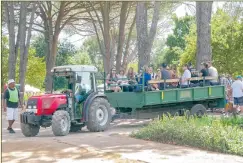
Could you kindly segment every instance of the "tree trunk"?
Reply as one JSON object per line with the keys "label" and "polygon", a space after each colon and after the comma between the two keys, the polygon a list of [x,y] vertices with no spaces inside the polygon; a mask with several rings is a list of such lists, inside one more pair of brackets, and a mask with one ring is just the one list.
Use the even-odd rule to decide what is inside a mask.
{"label": "tree trunk", "polygon": [[116,55],[117,38],[117,35],[114,29],[114,31],[111,30],[111,32],[110,37],[111,35],[110,39],[111,38],[110,42],[111,46],[110,51],[110,68],[111,68],[115,67]]}
{"label": "tree trunk", "polygon": [[53,24],[53,15],[51,15],[52,9],[52,4],[50,1],[48,5],[48,13],[45,12],[42,6],[40,6],[40,8],[42,15],[42,19],[44,22],[45,31],[44,36],[45,34],[46,50],[46,72],[45,87],[45,91],[48,92],[52,90],[53,88],[53,79],[51,71],[51,69],[55,66],[57,51],[58,38],[62,28],[60,27],[65,27],[61,25],[61,23],[64,17],[65,3],[66,2],[60,2],[60,6],[57,17],[55,23],[54,27]]}
{"label": "tree trunk", "polygon": [[161,2],[160,1],[156,1],[154,4],[154,10],[152,22],[150,29],[149,35],[147,41],[148,39],[147,48],[147,52],[149,59],[150,62],[150,59],[152,47],[155,37],[157,29],[157,25],[159,20],[160,10],[160,6]]}
{"label": "tree trunk", "polygon": [[159,16],[160,6],[161,2],[157,1],[155,2],[154,3],[154,10],[152,22],[149,34],[148,35],[147,22],[147,9],[146,2],[138,2],[137,5],[136,17],[137,36],[138,53],[139,63],[139,67],[137,68],[141,69],[144,66],[150,64],[150,61],[151,51],[154,39],[156,34],[157,26],[159,20]]}
{"label": "tree trunk", "polygon": [[[110,46],[110,25],[109,20],[110,6],[110,2],[106,2],[108,1],[105,2],[101,2],[101,10],[103,19],[104,34],[103,39],[104,37],[105,53],[105,61],[106,59],[104,66],[105,72],[109,72],[111,68],[110,63],[111,56],[110,49],[111,49]],[[104,3],[104,5],[103,7],[102,3]]]}
{"label": "tree trunk", "polygon": [[14,10],[13,3],[15,2],[5,2],[4,5],[5,3],[6,16],[8,29],[9,35],[9,49],[8,66],[8,79],[15,79],[16,75],[16,57],[17,57],[15,53],[15,32],[14,28],[15,24],[14,19]]}
{"label": "tree trunk", "polygon": [[196,11],[197,29],[197,48],[196,63],[196,67],[198,70],[201,69],[201,63],[207,61],[211,61],[212,59],[211,37],[211,24],[210,26],[211,21],[212,3],[214,2],[196,2]]}
{"label": "tree trunk", "polygon": [[147,53],[146,55],[146,49],[148,36],[147,27],[147,11],[146,2],[137,2],[136,15],[136,20],[137,38],[138,50],[139,58],[138,56],[139,61],[138,65],[138,69],[142,69],[141,68],[149,63],[149,58]]}
{"label": "tree trunk", "polygon": [[58,36],[53,36],[50,38],[50,42],[46,42],[47,44],[47,49],[46,66],[46,78],[45,91],[47,92],[52,90],[53,88],[53,79],[52,75],[51,70],[55,65],[55,63],[57,51]]}
{"label": "tree trunk", "polygon": [[120,13],[120,17],[119,32],[119,37],[117,50],[116,61],[116,69],[119,73],[121,67],[121,63],[123,48],[123,46],[125,38],[125,27],[127,15],[127,11],[129,2],[125,1],[121,3],[123,4],[122,5]]}
{"label": "tree trunk", "polygon": [[23,96],[24,90],[25,84],[24,86],[25,76],[25,72],[26,68],[24,67],[25,65],[26,59],[27,59],[25,55],[25,49],[26,31],[26,25],[27,7],[27,3],[25,2],[21,2],[20,12],[19,25],[19,30],[20,34],[18,34],[20,39],[19,38],[20,56],[19,74],[20,92],[20,101],[23,102]]}
{"label": "tree trunk", "polygon": [[136,15],[135,15],[131,26],[129,30],[128,38],[127,38],[125,50],[124,54],[123,59],[122,65],[123,69],[127,69],[128,62],[127,57],[128,59],[128,53],[130,45],[131,38],[133,29],[134,29],[136,19]]}

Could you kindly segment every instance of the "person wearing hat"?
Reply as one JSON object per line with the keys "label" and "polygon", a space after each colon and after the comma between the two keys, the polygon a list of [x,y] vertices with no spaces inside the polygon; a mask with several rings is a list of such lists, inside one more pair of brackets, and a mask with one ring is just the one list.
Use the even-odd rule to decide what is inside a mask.
{"label": "person wearing hat", "polygon": [[240,110],[243,111],[243,84],[241,80],[242,80],[242,77],[240,76],[235,77],[238,79],[236,80],[235,80],[231,86],[232,90],[232,92],[234,100],[234,105],[236,105],[238,109],[239,112]]}
{"label": "person wearing hat", "polygon": [[9,133],[15,133],[15,132],[12,128],[12,126],[15,120],[18,120],[18,109],[20,102],[19,104],[19,99],[20,95],[19,91],[15,86],[15,81],[12,79],[11,78],[8,82],[8,87],[5,91],[4,96],[4,112],[7,112],[7,118],[9,125],[7,129],[8,131],[9,129]]}

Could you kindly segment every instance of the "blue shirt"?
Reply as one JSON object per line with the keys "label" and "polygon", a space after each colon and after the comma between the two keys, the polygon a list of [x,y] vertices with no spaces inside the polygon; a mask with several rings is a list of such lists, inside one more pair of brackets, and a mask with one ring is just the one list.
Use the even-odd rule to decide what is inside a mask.
{"label": "blue shirt", "polygon": [[144,74],[140,79],[138,83],[141,84],[143,84],[143,78],[142,78],[144,75],[144,86],[148,86],[148,81],[151,80],[151,74],[147,73],[144,73]]}

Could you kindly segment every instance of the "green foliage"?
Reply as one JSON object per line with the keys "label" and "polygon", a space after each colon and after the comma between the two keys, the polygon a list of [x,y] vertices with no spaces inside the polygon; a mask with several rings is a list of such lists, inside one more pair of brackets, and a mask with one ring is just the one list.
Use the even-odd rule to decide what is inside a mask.
{"label": "green foliage", "polygon": [[1,46],[1,53],[2,59],[1,57],[2,61],[1,63],[2,65],[2,70],[1,68],[2,73],[1,80],[1,84],[2,86],[7,82],[8,78],[8,60],[9,52],[8,45],[8,41],[7,37],[3,36],[2,35]]}
{"label": "green foliage", "polygon": [[[211,31],[212,31],[211,36],[212,54],[213,56],[214,66],[218,69],[219,73],[227,73],[233,75],[239,74],[243,74],[242,64],[243,60],[243,22],[240,17],[236,17],[232,18],[228,13],[220,9],[212,16]],[[196,27],[195,24],[186,38],[186,46],[185,50],[181,56],[180,61],[181,65],[186,63],[191,62],[195,65],[196,55]]]}
{"label": "green foliage", "polygon": [[86,53],[89,57],[91,61],[92,65],[95,65],[101,73],[104,69],[103,62],[103,57],[100,51],[99,45],[97,40],[96,37],[89,37],[88,39],[84,41],[82,48],[81,46],[82,51]]}
{"label": "green foliage", "polygon": [[156,141],[165,143],[169,143],[183,145],[189,145],[195,147],[199,147],[205,149],[226,153],[234,154],[238,155],[243,156],[243,141],[242,139],[243,131],[240,127],[236,126],[226,125],[225,124],[223,119],[219,119],[207,117],[199,118],[175,117],[171,117],[163,116],[163,119],[155,121],[143,128],[137,132],[132,134],[132,136],[137,138]]}
{"label": "green foliage", "polygon": [[92,63],[90,58],[88,54],[86,53],[88,52],[80,51],[79,52],[75,54],[71,57],[69,59],[69,64],[73,64],[86,65],[91,65]]}
{"label": "green foliage", "polygon": [[34,40],[31,45],[34,49],[35,48],[37,58],[38,57],[45,57],[46,55],[46,50],[45,50],[47,46],[45,42],[45,39],[43,35],[38,35],[40,36],[37,36]]}
{"label": "green foliage", "polygon": [[37,57],[34,49],[32,48],[30,48],[29,51],[28,62],[27,67],[27,71],[26,76],[25,83],[30,85],[41,89],[43,86],[44,81],[45,79],[46,71],[46,67],[44,59],[44,57]]}
{"label": "green foliage", "polygon": [[182,49],[185,49],[185,43],[184,36],[186,36],[189,32],[190,31],[190,27],[195,18],[191,16],[186,15],[185,17],[179,18],[175,15],[173,15],[172,18],[173,22],[174,20],[174,25],[173,34],[169,35],[167,38],[166,44],[169,48],[178,47]]}
{"label": "green foliage", "polygon": [[134,72],[138,72],[138,63],[136,62],[132,63],[129,63],[127,67],[127,71],[131,66],[133,68]]}
{"label": "green foliage", "polygon": [[56,59],[56,66],[59,66],[71,64],[69,62],[70,58],[72,58],[77,51],[75,48],[75,46],[69,42],[65,40],[61,42],[58,45],[58,51]]}
{"label": "green foliage", "polygon": [[156,68],[160,67],[161,63],[165,62],[164,61],[164,57],[166,52],[165,45],[165,40],[155,40],[154,45],[153,44],[155,51],[155,57],[151,60],[153,60],[153,64],[157,67]]}
{"label": "green foliage", "polygon": [[167,37],[166,44],[168,48],[165,53],[164,60],[165,63],[171,64],[178,61],[186,46],[185,37],[189,33],[191,25],[193,22],[195,18],[191,16],[186,15],[185,17],[179,18],[175,15],[173,15],[172,18],[173,21],[175,26],[173,30],[173,34],[171,34]]}
{"label": "green foliage", "polygon": [[243,126],[243,118],[238,116],[236,118],[224,117],[221,118],[221,123],[224,125],[236,125]]}
{"label": "green foliage", "polygon": [[[38,88],[42,88],[45,76],[45,65],[44,58],[38,57],[36,56],[36,52],[33,48],[29,48],[29,53],[28,57],[27,70],[26,76],[25,83],[33,86]],[[8,78],[8,58],[9,54],[8,41],[7,37],[2,37],[2,61],[5,61],[3,62],[2,63],[2,78],[1,82],[2,85],[7,82]],[[18,84],[19,78],[19,57],[17,58],[16,69],[16,81]]]}

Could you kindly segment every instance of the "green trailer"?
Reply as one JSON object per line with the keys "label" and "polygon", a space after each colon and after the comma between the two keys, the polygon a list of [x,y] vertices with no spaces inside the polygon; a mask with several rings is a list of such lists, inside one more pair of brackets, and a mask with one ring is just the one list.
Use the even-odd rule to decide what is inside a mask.
{"label": "green trailer", "polygon": [[[207,111],[219,108],[224,108],[226,103],[225,96],[225,87],[222,85],[206,86],[203,84],[202,86],[183,88],[166,89],[158,91],[144,91],[144,87],[141,92],[112,92],[105,89],[105,93],[112,107],[116,108],[116,118],[134,118],[141,119],[154,118],[159,116],[165,113],[169,113],[173,115],[177,113],[180,115],[184,115],[187,110],[193,115],[201,116],[207,113]],[[175,80],[179,82],[179,79],[168,79],[170,80],[156,81],[150,81],[149,84],[156,83],[168,83],[175,82]],[[201,80],[205,83],[206,78],[192,78],[189,80]]]}

